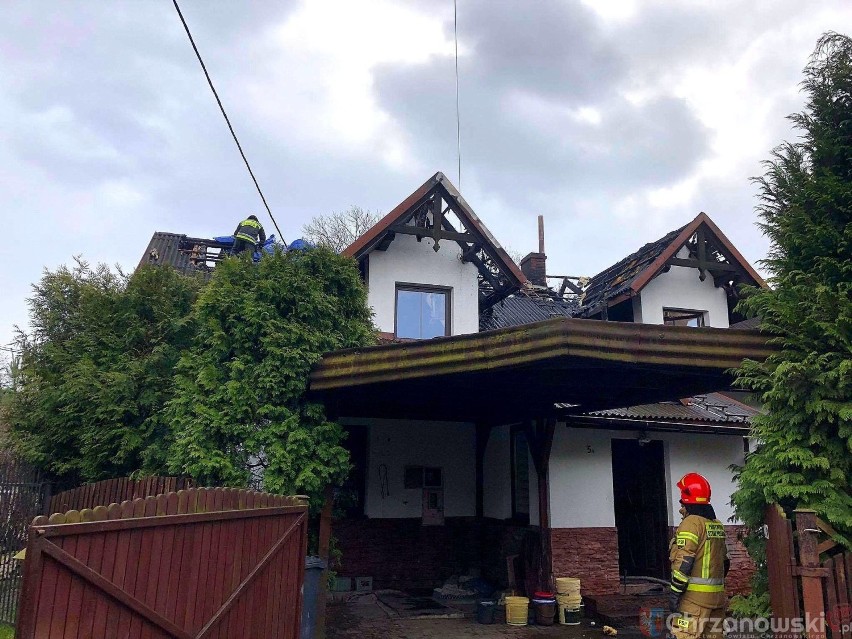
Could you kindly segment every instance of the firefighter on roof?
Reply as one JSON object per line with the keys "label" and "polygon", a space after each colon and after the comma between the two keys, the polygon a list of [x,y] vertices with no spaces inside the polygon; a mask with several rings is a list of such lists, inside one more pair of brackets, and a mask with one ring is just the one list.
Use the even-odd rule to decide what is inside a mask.
{"label": "firefighter on roof", "polygon": [[265,243],[266,239],[265,231],[255,215],[250,215],[248,218],[239,223],[234,233],[235,242],[232,251],[233,254],[238,254],[245,250],[249,249],[253,252]]}
{"label": "firefighter on roof", "polygon": [[681,514],[684,518],[678,527],[670,548],[671,572],[670,609],[678,615],[672,619],[672,631],[676,639],[721,639],[726,608],[725,577],[729,567],[724,526],[716,517],[714,510],[710,503],[711,491],[709,482],[699,473],[688,473],[676,484],[680,492]]}

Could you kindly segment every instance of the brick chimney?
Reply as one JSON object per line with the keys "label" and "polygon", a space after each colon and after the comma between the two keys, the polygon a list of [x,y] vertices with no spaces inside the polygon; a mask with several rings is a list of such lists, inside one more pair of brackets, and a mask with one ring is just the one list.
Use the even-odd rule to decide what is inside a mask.
{"label": "brick chimney", "polygon": [[546,286],[546,271],[545,267],[546,257],[545,253],[535,252],[527,255],[521,260],[520,267],[522,272],[533,285],[540,286]]}
{"label": "brick chimney", "polygon": [[538,286],[546,286],[546,266],[545,268],[546,257],[544,245],[544,228],[543,215],[538,215],[538,239],[539,241],[538,252],[530,253],[521,260],[520,266],[523,273],[532,284]]}

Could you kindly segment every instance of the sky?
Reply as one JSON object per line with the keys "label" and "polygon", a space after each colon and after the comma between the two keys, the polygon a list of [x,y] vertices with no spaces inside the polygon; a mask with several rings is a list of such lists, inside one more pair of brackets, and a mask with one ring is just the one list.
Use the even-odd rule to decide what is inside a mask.
{"label": "sky", "polygon": [[[705,211],[753,264],[765,257],[768,245],[756,224],[755,187],[750,181],[775,145],[797,137],[786,116],[801,109],[800,74],[820,34],[829,30],[852,32],[852,4],[847,0],[515,0],[457,0],[461,179],[458,175],[453,0],[355,0],[247,1],[181,0],[182,9],[285,239],[293,240],[311,217],[356,206],[386,213],[438,170],[446,174],[505,248],[522,255],[537,249],[537,215],[544,215],[549,274],[592,275]],[[0,346],[13,340],[15,324],[26,328],[31,287],[44,273],[77,257],[133,270],[155,230],[205,237],[229,234],[240,219],[255,212],[269,231],[273,229],[210,92],[170,0],[65,1],[13,0],[0,4],[0,214],[6,237],[0,245]]]}

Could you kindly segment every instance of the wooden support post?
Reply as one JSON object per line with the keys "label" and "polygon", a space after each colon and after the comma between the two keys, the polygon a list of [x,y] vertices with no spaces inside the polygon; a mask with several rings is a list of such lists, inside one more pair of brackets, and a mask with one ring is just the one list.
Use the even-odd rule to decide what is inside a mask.
{"label": "wooden support post", "polygon": [[538,447],[539,464],[537,469],[539,509],[539,518],[541,537],[541,552],[540,587],[545,590],[552,590],[552,556],[549,499],[549,462],[555,430],[556,420],[552,418],[540,420],[536,429],[538,433]]}
{"label": "wooden support post", "polygon": [[475,462],[476,466],[476,482],[475,486],[476,492],[476,517],[480,518],[484,517],[484,457],[491,429],[491,424],[476,423],[476,458]]}
{"label": "wooden support post", "polygon": [[825,571],[820,564],[817,549],[817,535],[819,531],[817,524],[815,511],[806,509],[795,510],[799,552],[799,573],[801,578],[805,620],[808,639],[826,639],[823,585],[821,573]]}
{"label": "wooden support post", "polygon": [[330,546],[332,522],[333,492],[333,486],[328,485],[324,492],[324,502],[320,517],[318,548],[319,557],[326,563],[326,568],[321,574],[317,603],[317,618],[314,639],[324,639],[326,635],[326,610],[328,586],[328,565],[330,554]]}

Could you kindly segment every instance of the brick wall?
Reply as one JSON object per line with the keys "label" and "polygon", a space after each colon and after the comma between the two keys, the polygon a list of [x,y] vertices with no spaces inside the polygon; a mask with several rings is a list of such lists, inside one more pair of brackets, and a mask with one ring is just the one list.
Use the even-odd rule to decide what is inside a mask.
{"label": "brick wall", "polygon": [[729,556],[731,560],[731,567],[726,579],[726,589],[729,596],[736,594],[748,594],[750,590],[750,581],[756,569],[756,565],[748,554],[745,547],[739,539],[740,533],[744,532],[745,527],[736,525],[725,525]]}
{"label": "brick wall", "polygon": [[613,527],[596,527],[592,528],[556,528],[551,531],[552,565],[554,577],[570,576],[581,578],[581,590],[584,595],[594,594],[598,595],[616,593],[619,589],[619,560],[617,530]]}
{"label": "brick wall", "polygon": [[524,554],[530,534],[537,535],[537,528],[493,519],[478,520],[474,518],[447,518],[444,526],[423,526],[419,518],[394,519],[355,519],[335,521],[332,530],[342,554],[339,566],[333,566],[339,575],[348,577],[373,576],[373,589],[390,588],[405,590],[423,590],[441,586],[451,575],[467,574],[471,569],[479,569],[483,577],[500,589],[508,587],[507,556]]}

